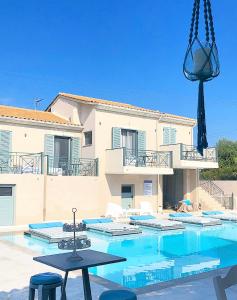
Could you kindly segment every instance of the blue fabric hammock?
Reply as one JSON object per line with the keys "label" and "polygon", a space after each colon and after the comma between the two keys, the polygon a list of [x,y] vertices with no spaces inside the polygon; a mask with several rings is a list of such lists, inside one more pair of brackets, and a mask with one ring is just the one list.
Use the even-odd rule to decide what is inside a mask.
{"label": "blue fabric hammock", "polygon": [[[198,101],[197,116],[198,127],[197,146],[198,151],[203,157],[203,151],[208,147],[206,127],[204,92],[204,82],[209,81],[218,76],[220,72],[220,68],[217,48],[216,44],[213,20],[210,0],[194,0],[189,39],[189,42],[184,61],[183,68],[184,75],[188,80],[195,81],[199,81]],[[203,1],[205,28],[205,41],[201,42],[199,35],[199,27],[200,5],[200,1]]]}

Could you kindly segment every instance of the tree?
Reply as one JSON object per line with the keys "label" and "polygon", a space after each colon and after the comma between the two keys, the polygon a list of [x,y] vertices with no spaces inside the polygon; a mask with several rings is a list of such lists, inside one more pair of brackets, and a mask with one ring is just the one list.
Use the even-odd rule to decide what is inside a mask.
{"label": "tree", "polygon": [[200,174],[201,179],[210,180],[237,180],[237,141],[233,141],[226,139],[222,139],[220,140],[219,140],[216,146],[217,149],[219,165],[219,169],[212,169],[202,170]]}

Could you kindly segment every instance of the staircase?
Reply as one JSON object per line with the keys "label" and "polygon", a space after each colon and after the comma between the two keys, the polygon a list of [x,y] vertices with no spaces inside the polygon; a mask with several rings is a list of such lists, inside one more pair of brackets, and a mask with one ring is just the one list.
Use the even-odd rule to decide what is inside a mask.
{"label": "staircase", "polygon": [[200,204],[201,202],[202,210],[216,210],[233,209],[233,195],[229,195],[225,194],[223,190],[213,182],[211,181],[200,181],[200,184],[198,190],[199,200]]}

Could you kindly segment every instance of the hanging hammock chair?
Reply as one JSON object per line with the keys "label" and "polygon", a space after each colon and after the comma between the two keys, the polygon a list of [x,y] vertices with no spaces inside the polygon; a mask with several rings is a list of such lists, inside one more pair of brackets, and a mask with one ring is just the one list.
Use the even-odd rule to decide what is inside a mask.
{"label": "hanging hammock chair", "polygon": [[[208,144],[206,134],[205,108],[204,99],[204,82],[209,81],[218,76],[220,72],[220,68],[217,48],[216,44],[214,27],[210,0],[194,0],[189,39],[188,47],[186,53],[183,66],[183,71],[186,78],[192,81],[199,81],[198,107],[197,112],[198,129],[197,148],[199,153],[203,156],[203,150],[207,148]],[[205,40],[201,41],[200,34],[199,18],[200,16],[200,2],[203,1],[205,29]]]}

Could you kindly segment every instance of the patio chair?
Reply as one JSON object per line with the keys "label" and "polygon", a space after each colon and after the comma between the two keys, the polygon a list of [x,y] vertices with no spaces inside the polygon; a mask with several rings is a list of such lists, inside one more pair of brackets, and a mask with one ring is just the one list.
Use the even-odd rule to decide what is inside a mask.
{"label": "patio chair", "polygon": [[104,214],[108,217],[116,218],[116,219],[120,217],[123,217],[124,215],[124,211],[121,206],[115,203],[109,202],[107,206],[106,214]]}
{"label": "patio chair", "polygon": [[235,266],[231,268],[225,277],[217,276],[213,278],[213,281],[216,294],[217,300],[227,300],[227,296],[226,295],[225,290],[230,287],[237,284],[237,266]]}
{"label": "patio chair", "polygon": [[141,214],[149,214],[153,215],[153,210],[150,202],[146,201],[142,201],[140,202]]}

